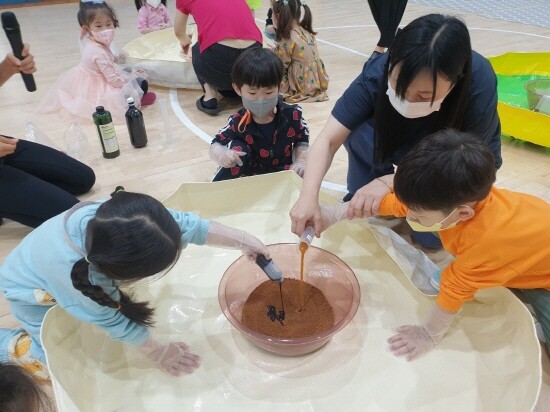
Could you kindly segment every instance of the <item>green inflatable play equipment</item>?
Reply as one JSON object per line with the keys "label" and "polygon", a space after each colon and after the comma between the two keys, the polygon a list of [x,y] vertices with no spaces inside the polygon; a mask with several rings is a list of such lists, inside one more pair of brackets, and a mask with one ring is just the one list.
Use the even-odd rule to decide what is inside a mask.
{"label": "green inflatable play equipment", "polygon": [[498,110],[502,126],[502,133],[512,137],[546,147],[550,147],[550,53],[507,53],[489,59],[497,75],[498,83]]}

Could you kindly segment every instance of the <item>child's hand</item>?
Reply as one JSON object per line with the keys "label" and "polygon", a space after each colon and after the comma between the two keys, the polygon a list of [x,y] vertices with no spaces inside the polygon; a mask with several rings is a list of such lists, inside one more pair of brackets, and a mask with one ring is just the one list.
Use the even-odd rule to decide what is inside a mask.
{"label": "child's hand", "polygon": [[321,231],[325,231],[327,229],[331,226],[343,220],[347,219],[347,210],[350,203],[341,203],[334,205],[323,205],[320,207],[321,213]]}
{"label": "child's hand", "polygon": [[175,376],[179,376],[183,374],[190,374],[200,366],[200,357],[189,352],[189,348],[184,342],[173,342],[163,345],[150,337],[143,345],[138,348],[149,360],[156,364],[159,368],[165,372]]}
{"label": "child's hand", "polygon": [[308,151],[307,147],[299,146],[294,149],[294,161],[289,169],[294,171],[301,177],[303,177],[305,170]]}
{"label": "child's hand", "polygon": [[397,356],[401,356],[406,355],[406,359],[410,361],[432,350],[435,345],[434,341],[424,326],[420,326],[406,325],[407,326],[402,326],[396,330],[398,333],[390,338],[388,340],[390,350]]}
{"label": "child's hand", "polygon": [[126,61],[127,56],[128,58],[128,54],[126,51],[122,50],[120,50],[120,51],[116,57],[116,59],[115,59],[117,63],[125,63]]}
{"label": "child's hand", "polygon": [[294,171],[297,174],[301,177],[303,177],[305,171],[306,161],[304,160],[295,160],[290,167],[290,170]]}
{"label": "child's hand", "polygon": [[430,351],[443,337],[456,316],[458,312],[449,312],[441,308],[436,304],[431,310],[425,323],[421,326],[405,325],[397,329],[397,334],[388,339],[389,347],[392,352],[397,356],[405,356],[408,361],[412,360]]}
{"label": "child's hand", "polygon": [[360,188],[354,195],[350,202],[350,206],[348,210],[348,218],[352,219],[356,217],[360,218],[376,216],[380,214],[380,203],[385,196],[391,192],[390,186],[379,179],[375,179],[366,185]]}
{"label": "child's hand", "polygon": [[221,167],[225,168],[229,168],[233,167],[237,165],[242,166],[243,164],[241,157],[247,154],[241,151],[234,150],[220,144],[215,143],[211,145],[209,152],[210,158],[218,163]]}
{"label": "child's hand", "polygon": [[267,258],[269,258],[270,254],[264,243],[254,236],[244,231],[234,228],[226,226],[215,221],[211,221],[207,237],[206,244],[210,246],[221,247],[232,249],[238,249],[242,251],[244,255],[254,260],[258,254],[262,254]]}
{"label": "child's hand", "polygon": [[259,254],[260,254],[268,258],[270,257],[269,251],[264,243],[254,236],[246,232],[243,232],[244,234],[241,247],[241,251],[243,252],[243,255],[247,256],[250,260],[254,261]]}

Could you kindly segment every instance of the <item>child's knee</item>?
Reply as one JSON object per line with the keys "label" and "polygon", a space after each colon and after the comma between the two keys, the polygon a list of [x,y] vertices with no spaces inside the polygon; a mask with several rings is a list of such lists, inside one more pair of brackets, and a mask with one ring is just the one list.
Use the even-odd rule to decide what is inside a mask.
{"label": "child's knee", "polygon": [[11,361],[18,364],[30,373],[36,378],[40,380],[49,380],[49,373],[46,364],[45,354],[41,345],[27,333],[25,331],[21,331],[13,336],[8,343],[8,354]]}

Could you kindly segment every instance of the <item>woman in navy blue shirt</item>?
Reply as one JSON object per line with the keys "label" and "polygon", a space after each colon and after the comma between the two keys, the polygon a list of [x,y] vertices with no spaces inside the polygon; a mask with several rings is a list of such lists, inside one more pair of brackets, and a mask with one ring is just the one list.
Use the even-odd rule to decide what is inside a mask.
{"label": "woman in navy blue shirt", "polygon": [[311,147],[300,196],[290,212],[293,233],[301,235],[307,223],[315,225],[316,235],[320,235],[320,212],[318,200],[320,185],[338,148],[343,144],[348,152],[348,194],[344,200],[350,200],[348,218],[378,215],[380,200],[393,189],[394,167],[409,150],[428,134],[447,128],[470,132],[484,140],[494,153],[497,168],[501,167],[500,123],[497,111],[497,85],[496,76],[488,60],[472,50],[468,29],[460,19],[438,14],[432,14],[415,19],[398,33],[388,52],[368,61],[360,74],[337,102],[324,128]]}

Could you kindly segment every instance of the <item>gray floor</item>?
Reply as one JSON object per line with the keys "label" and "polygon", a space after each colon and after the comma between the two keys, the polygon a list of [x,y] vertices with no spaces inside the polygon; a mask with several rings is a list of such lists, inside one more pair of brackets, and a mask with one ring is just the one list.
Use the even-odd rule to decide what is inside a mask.
{"label": "gray floor", "polygon": [[550,0],[410,0],[409,2],[413,4],[437,7],[449,10],[457,10],[469,12],[484,16],[489,18],[550,28]]}

